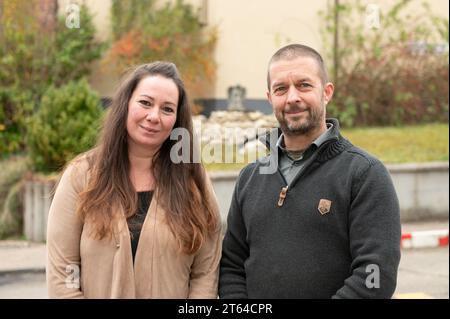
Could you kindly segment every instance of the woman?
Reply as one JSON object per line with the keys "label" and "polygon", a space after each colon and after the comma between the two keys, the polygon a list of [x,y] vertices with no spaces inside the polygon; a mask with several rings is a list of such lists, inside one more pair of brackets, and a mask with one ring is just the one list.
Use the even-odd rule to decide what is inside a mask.
{"label": "woman", "polygon": [[[192,119],[185,89],[174,64],[166,62],[156,62],[137,67],[120,86],[114,98],[97,147],[73,160],[64,171],[56,191],[49,213],[47,237],[48,256],[47,275],[49,298],[217,298],[218,266],[221,253],[220,224],[217,204],[214,193],[201,164],[192,162]],[[190,134],[190,163],[174,163],[170,156],[172,146],[178,141],[170,139],[170,132],[176,128],[185,128]]]}

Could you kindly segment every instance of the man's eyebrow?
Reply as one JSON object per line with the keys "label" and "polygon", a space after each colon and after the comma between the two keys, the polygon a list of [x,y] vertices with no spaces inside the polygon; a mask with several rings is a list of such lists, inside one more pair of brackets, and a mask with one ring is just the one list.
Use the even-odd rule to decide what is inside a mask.
{"label": "man's eyebrow", "polygon": [[[312,79],[308,77],[303,77],[299,79],[294,82],[312,82]],[[274,82],[272,86],[273,88],[284,84],[286,83],[283,81],[277,81],[279,82]]]}
{"label": "man's eyebrow", "polygon": [[301,78],[297,81],[302,82],[311,82],[312,80],[312,79],[308,77],[305,77]]}
{"label": "man's eyebrow", "polygon": [[280,81],[276,82],[274,82],[272,86],[273,87],[279,86],[284,84],[284,82]]}

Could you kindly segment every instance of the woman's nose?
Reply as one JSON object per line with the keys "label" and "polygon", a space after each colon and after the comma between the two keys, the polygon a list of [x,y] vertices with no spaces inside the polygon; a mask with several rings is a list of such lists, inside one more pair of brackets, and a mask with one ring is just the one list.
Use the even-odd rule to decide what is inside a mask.
{"label": "woman's nose", "polygon": [[151,122],[159,122],[159,108],[155,106],[151,108],[147,111],[146,120],[150,121]]}

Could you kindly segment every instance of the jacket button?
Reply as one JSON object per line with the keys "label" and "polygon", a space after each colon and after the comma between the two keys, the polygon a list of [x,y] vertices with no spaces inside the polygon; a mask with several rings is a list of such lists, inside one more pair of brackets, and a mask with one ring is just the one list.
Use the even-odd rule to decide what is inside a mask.
{"label": "jacket button", "polygon": [[120,248],[120,244],[118,242],[116,245],[116,248]]}

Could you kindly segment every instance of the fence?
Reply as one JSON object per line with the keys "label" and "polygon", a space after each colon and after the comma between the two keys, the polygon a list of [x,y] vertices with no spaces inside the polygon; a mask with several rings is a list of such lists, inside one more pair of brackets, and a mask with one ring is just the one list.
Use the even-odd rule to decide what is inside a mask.
{"label": "fence", "polygon": [[24,235],[28,240],[40,242],[45,241],[46,235],[48,213],[52,198],[51,192],[55,182],[45,181],[25,181],[24,208]]}

